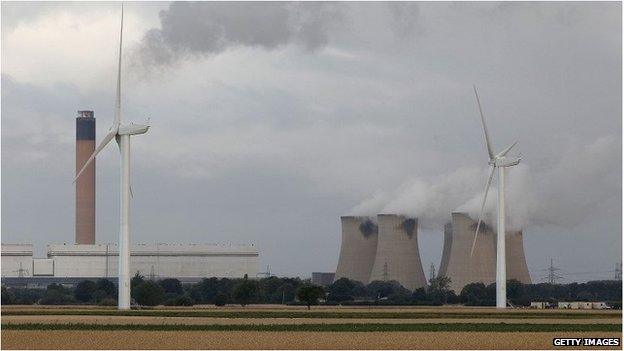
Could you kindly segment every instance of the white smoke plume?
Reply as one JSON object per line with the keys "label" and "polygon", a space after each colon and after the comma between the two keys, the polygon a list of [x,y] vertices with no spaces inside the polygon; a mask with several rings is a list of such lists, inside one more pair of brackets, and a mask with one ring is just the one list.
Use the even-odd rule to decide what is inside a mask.
{"label": "white smoke plume", "polygon": [[[532,168],[526,159],[519,165],[506,171],[506,214],[508,227],[513,230],[520,230],[533,225],[551,225],[572,228],[597,211],[608,209],[621,214],[621,146],[615,136],[604,136],[585,146],[577,142],[571,142],[557,162],[550,162],[539,170]],[[378,213],[393,213],[418,217],[420,226],[429,229],[439,229],[450,220],[450,212],[464,212],[477,220],[483,198],[484,188],[489,172],[489,168],[468,167],[459,169],[451,173],[429,178],[413,178],[391,191],[379,191],[352,209],[350,214],[372,216]],[[497,196],[497,175],[495,175],[485,207],[485,222],[491,225],[495,223]]]}

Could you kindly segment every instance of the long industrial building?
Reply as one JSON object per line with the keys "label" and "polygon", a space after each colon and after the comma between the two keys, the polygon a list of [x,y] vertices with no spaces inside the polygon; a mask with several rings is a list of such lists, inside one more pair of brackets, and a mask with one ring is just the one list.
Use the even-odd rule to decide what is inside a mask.
{"label": "long industrial building", "polygon": [[[176,278],[182,281],[191,282],[210,277],[229,278],[256,277],[258,270],[258,249],[253,245],[215,245],[147,244],[133,246],[131,252],[131,271],[152,279]],[[48,282],[52,277],[58,280],[69,279],[79,279],[116,278],[118,268],[117,264],[118,254],[117,246],[113,244],[79,245],[48,245],[46,258],[33,258],[33,246],[29,244],[12,245],[2,244],[2,278],[41,278]]]}
{"label": "long industrial building", "polygon": [[378,226],[371,218],[365,217],[341,216],[342,230],[342,240],[339,259],[334,279],[346,278],[364,283],[368,283],[373,266],[377,249],[378,239]]}
{"label": "long industrial building", "polygon": [[378,217],[379,234],[376,254],[374,263],[369,282],[377,280],[382,281],[397,281],[406,288],[413,290],[427,285],[427,283],[421,263],[417,237],[418,229],[418,219],[394,214],[379,214]]}
{"label": "long industrial building", "polygon": [[[481,282],[487,285],[496,281],[496,234],[491,227],[482,224],[477,239],[473,255],[470,254],[477,223],[465,213],[452,213],[452,223],[445,225],[443,253],[438,276],[445,276],[451,279],[450,288],[459,294],[464,286],[470,283]],[[507,278],[516,280],[530,285],[531,281],[524,254],[522,231],[506,232],[506,256]]]}

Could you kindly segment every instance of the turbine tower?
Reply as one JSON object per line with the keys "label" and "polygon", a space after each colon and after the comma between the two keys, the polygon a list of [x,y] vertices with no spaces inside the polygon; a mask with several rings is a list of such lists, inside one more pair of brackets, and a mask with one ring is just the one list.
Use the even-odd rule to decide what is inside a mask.
{"label": "turbine tower", "polygon": [[100,151],[114,138],[115,138],[119,147],[121,159],[120,166],[120,225],[119,236],[118,309],[130,309],[130,232],[130,199],[131,195],[130,178],[130,136],[146,133],[150,127],[148,123],[144,125],[131,123],[123,124],[121,113],[121,65],[123,33],[123,5],[122,3],[121,14],[120,38],[116,92],[115,113],[114,121],[107,134],[78,173],[74,179],[75,182]]}
{"label": "turbine tower", "polygon": [[505,229],[505,185],[504,181],[505,175],[505,168],[511,167],[519,164],[521,158],[515,157],[506,157],[507,153],[515,146],[517,142],[515,142],[497,154],[493,152],[481,105],[477,91],[476,86],[473,86],[482,122],[489,159],[488,164],[492,167],[486,184],[484,196],[475,233],[471,250],[471,258],[474,251],[475,245],[481,224],[488,193],[495,170],[498,169],[498,205],[497,209],[498,217],[497,221],[496,274],[496,308],[506,308],[506,284]]}

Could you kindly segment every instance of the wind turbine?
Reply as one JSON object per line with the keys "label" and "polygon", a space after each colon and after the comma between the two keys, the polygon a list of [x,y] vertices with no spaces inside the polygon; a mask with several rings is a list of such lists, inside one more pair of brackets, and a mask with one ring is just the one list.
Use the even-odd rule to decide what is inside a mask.
{"label": "wind turbine", "polygon": [[121,14],[120,36],[117,81],[114,121],[107,134],[78,173],[74,179],[75,182],[100,151],[114,138],[119,146],[121,163],[120,164],[120,223],[119,238],[118,309],[130,309],[130,241],[130,199],[131,195],[130,178],[130,136],[146,133],[150,127],[149,124],[144,125],[131,123],[124,124],[122,121],[121,108],[121,66],[123,34],[123,5],[122,3]]}
{"label": "wind turbine", "polygon": [[507,153],[515,146],[517,142],[515,142],[497,154],[493,152],[481,105],[477,91],[476,86],[473,86],[482,122],[489,159],[488,164],[492,167],[485,187],[485,192],[473,241],[470,256],[472,257],[483,215],[488,193],[495,170],[498,169],[498,204],[497,211],[498,215],[497,224],[497,256],[496,261],[497,265],[496,272],[496,308],[506,308],[506,278],[505,217],[505,185],[504,181],[506,168],[518,165],[521,159],[518,157],[506,157]]}

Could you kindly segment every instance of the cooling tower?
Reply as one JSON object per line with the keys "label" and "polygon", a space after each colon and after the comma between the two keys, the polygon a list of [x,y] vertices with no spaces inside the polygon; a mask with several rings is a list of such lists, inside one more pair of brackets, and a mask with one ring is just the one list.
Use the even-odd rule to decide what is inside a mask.
{"label": "cooling tower", "polygon": [[446,276],[448,265],[452,243],[453,236],[452,235],[452,223],[447,223],[444,227],[444,239],[443,252],[440,265],[439,267],[438,276]]}
{"label": "cooling tower", "polygon": [[379,235],[375,260],[369,281],[381,280],[379,281],[397,281],[406,288],[412,290],[417,288],[426,286],[427,282],[422,267],[420,257],[417,237],[418,221],[416,218],[409,218],[404,216],[389,214],[378,214]]}
{"label": "cooling tower", "polygon": [[[443,255],[439,276],[446,276],[451,279],[450,288],[459,294],[464,286],[470,283],[481,282],[487,285],[496,282],[496,233],[489,226],[482,224],[477,239],[473,256],[469,256],[477,224],[474,220],[464,213],[452,213],[452,224],[445,225],[445,231]],[[527,284],[531,283],[524,255],[522,236],[522,232],[506,232],[507,279],[514,279]]]}
{"label": "cooling tower", "polygon": [[[95,244],[95,160],[85,169],[85,170],[79,179],[76,180],[75,227],[75,240],[76,244]],[[78,116],[76,119],[76,174],[84,165],[95,149],[95,134],[96,122],[92,111],[78,111]]]}
{"label": "cooling tower", "polygon": [[339,260],[334,279],[334,281],[344,277],[353,280],[359,281],[365,284],[368,282],[375,258],[378,241],[378,230],[377,225],[369,217],[341,216],[342,228],[342,240]]}
{"label": "cooling tower", "polygon": [[506,271],[507,275],[507,279],[514,279],[526,284],[531,284],[531,280],[529,271],[526,262],[523,245],[523,235],[522,231],[516,231],[514,232],[507,232],[506,239],[506,263],[507,267]]}

